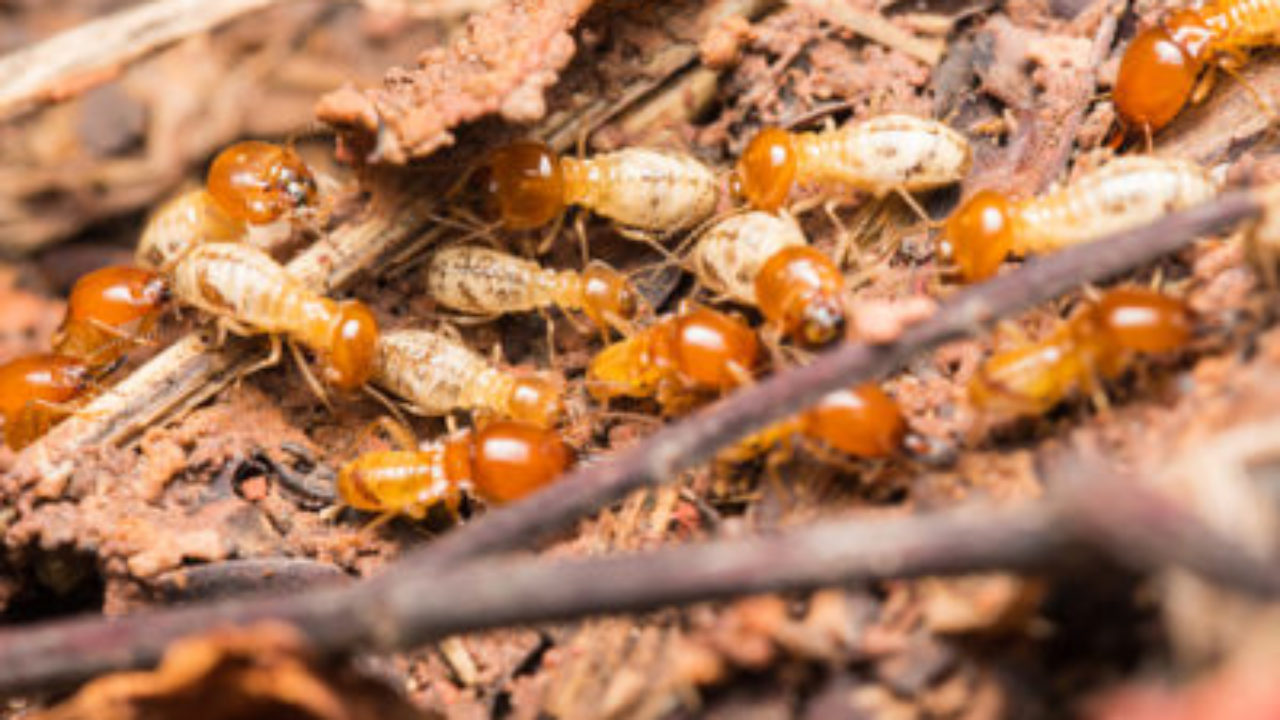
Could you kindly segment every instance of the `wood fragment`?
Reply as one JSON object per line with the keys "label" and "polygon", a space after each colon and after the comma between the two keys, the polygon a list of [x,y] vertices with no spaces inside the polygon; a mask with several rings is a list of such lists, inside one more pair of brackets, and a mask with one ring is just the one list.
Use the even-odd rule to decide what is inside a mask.
{"label": "wood fragment", "polygon": [[114,78],[125,65],[171,43],[218,26],[233,19],[282,1],[278,0],[155,0],[74,28],[0,59],[0,119],[46,104],[64,100]]}
{"label": "wood fragment", "polygon": [[972,506],[903,518],[827,521],[767,536],[702,543],[609,557],[564,560],[512,559],[472,564],[442,575],[425,575],[402,563],[377,581],[278,598],[202,604],[126,617],[67,620],[0,631],[0,693],[64,686],[109,671],[154,664],[173,640],[220,626],[273,620],[293,624],[319,653],[330,655],[359,648],[403,649],[466,631],[509,625],[648,610],[669,605],[766,592],[802,590],[896,578],[964,574],[995,569],[1043,570],[1080,548],[1101,549],[1146,571],[1172,564],[1260,597],[1280,597],[1280,574],[1262,560],[1204,526],[1184,510],[1139,485],[1105,473],[1051,498],[1001,510]]}
{"label": "wood fragment", "polygon": [[910,56],[932,67],[938,64],[945,50],[945,43],[939,39],[922,39],[902,29],[878,13],[860,11],[849,3],[830,0],[793,0],[791,4],[809,11],[831,23],[870,40]]}

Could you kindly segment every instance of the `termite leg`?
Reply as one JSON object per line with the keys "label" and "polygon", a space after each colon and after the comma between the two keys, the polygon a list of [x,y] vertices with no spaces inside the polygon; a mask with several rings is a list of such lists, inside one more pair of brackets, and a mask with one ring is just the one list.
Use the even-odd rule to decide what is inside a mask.
{"label": "termite leg", "polygon": [[1243,66],[1247,58],[1244,53],[1238,50],[1226,51],[1231,53],[1226,61],[1219,63],[1217,67],[1242,86],[1260,108],[1261,112],[1269,118],[1269,126],[1274,125],[1278,119],[1276,111],[1266,97],[1261,93],[1246,79],[1240,74],[1239,68]]}
{"label": "termite leg", "polygon": [[[278,365],[282,357],[281,340],[279,336],[271,333],[268,337],[270,348],[267,356],[262,360],[241,370],[236,373],[235,383],[238,385],[245,378],[258,372]],[[220,321],[219,328],[223,327]]]}
{"label": "termite leg", "polygon": [[618,227],[617,232],[625,238],[648,245],[658,253],[665,259],[674,263],[679,263],[679,257],[670,249],[663,245],[659,239],[660,235],[643,231],[635,228],[623,227]]}
{"label": "termite leg", "polygon": [[580,212],[575,214],[574,223],[574,233],[577,239],[581,260],[581,266],[584,270],[590,262],[590,255],[587,235],[585,225],[585,214]]}
{"label": "termite leg", "polygon": [[379,514],[360,528],[360,535],[368,537],[373,535],[375,531],[396,517],[397,513],[393,511],[386,511]]}
{"label": "termite leg", "polygon": [[861,252],[854,242],[854,237],[839,217],[836,211],[838,204],[835,199],[829,199],[822,204],[824,214],[836,228],[838,238],[836,243],[834,256],[838,267],[844,267],[847,263],[849,256],[853,254],[853,260],[859,268],[862,264]]}
{"label": "termite leg", "polygon": [[[535,256],[539,257],[547,254],[555,242],[563,228],[564,222],[564,214],[562,212],[547,230],[543,234],[534,252]],[[585,231],[580,237],[583,247],[584,259],[586,256],[586,248]],[[574,224],[581,220],[580,214]]]}
{"label": "termite leg", "polygon": [[311,391],[328,410],[332,411],[333,407],[329,401],[328,394],[313,373],[307,363],[296,343],[289,339],[287,343],[291,354],[306,384]]}
{"label": "termite leg", "polygon": [[945,222],[932,219],[924,209],[912,195],[903,188],[899,186],[894,188],[892,191],[906,203],[929,229],[936,229],[943,226]]}
{"label": "termite leg", "polygon": [[371,384],[366,383],[361,389],[366,394],[375,400],[391,413],[395,420],[405,426],[409,426],[407,420],[403,414],[399,403],[375,387]]}

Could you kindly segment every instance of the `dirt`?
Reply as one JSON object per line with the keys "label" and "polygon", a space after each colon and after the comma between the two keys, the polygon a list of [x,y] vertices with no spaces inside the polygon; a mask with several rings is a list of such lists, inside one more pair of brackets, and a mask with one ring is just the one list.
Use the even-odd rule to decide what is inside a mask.
{"label": "dirt", "polygon": [[[971,8],[954,3],[850,3],[924,44],[945,42],[947,51],[933,67],[911,46],[881,44],[798,3],[762,10],[751,3],[675,3],[660,9],[624,2],[513,0],[463,22],[312,3],[288,4],[170,47],[89,94],[0,126],[0,247],[16,258],[0,265],[0,359],[45,348],[61,318],[65,290],[79,272],[125,258],[148,209],[180,187],[198,183],[210,152],[238,136],[298,137],[308,158],[347,190],[344,220],[366,211],[355,186],[364,165],[420,167],[441,158],[466,167],[496,142],[531,129],[598,149],[662,141],[726,170],[757,129],[771,123],[810,129],[891,111],[941,116],[974,141],[976,166],[961,188],[922,198],[927,212],[942,219],[962,196],[987,187],[1032,194],[1100,162],[1113,114],[1105,99],[1124,41],[1162,11],[1157,3],[1136,3],[1121,16],[1112,2],[1019,2]],[[979,718],[1012,717],[1226,717],[1234,695],[1275,703],[1250,674],[1267,662],[1275,611],[1180,577],[1138,578],[1113,568],[1094,568],[1069,580],[999,573],[755,597],[626,617],[495,631],[337,670],[313,663],[287,631],[195,639],[154,673],[105,677],[44,717],[148,717],[137,708],[216,689],[290,707],[301,717],[412,717],[803,717]],[[965,388],[988,352],[1052,330],[1080,296],[1028,311],[982,339],[949,344],[885,381],[910,425],[911,456],[876,462],[848,461],[802,443],[753,463],[718,463],[686,474],[676,486],[637,493],[536,550],[547,558],[592,555],[764,532],[830,517],[874,517],[945,508],[976,499],[1011,505],[1044,495],[1057,458],[1079,449],[1102,449],[1261,552],[1275,552],[1274,499],[1258,488],[1268,478],[1280,356],[1271,289],[1260,283],[1240,237],[1215,238],[1125,279],[1188,298],[1200,329],[1187,352],[1145,360],[1095,398],[1074,398],[1042,417],[995,422],[970,408]],[[239,381],[193,412],[152,425],[135,443],[83,452],[70,479],[7,489],[0,515],[0,621],[12,625],[82,612],[114,615],[184,600],[223,597],[265,584],[292,591],[374,575],[402,553],[452,529],[448,517],[365,528],[371,518],[334,503],[334,470],[371,442],[361,432],[387,410],[366,397],[340,397],[326,408],[288,362]],[[931,254],[933,231],[899,200],[853,196],[800,218],[815,246],[845,257],[858,337],[883,343],[928,316],[954,291]],[[578,381],[600,340],[558,312],[459,326],[461,338],[505,367],[552,367]],[[1167,146],[1224,163],[1234,185],[1274,178],[1276,162],[1269,139],[1198,108],[1169,128]],[[661,422],[647,400],[601,410],[575,382],[565,439],[591,460],[632,444]],[[370,303],[386,329],[448,323],[413,272],[361,281],[352,294]],[[113,8],[113,2],[17,5],[0,44],[8,49]],[[661,257],[594,218],[584,225],[592,253],[630,270],[658,266]],[[661,311],[685,296],[712,300],[673,272],[650,290]],[[563,268],[579,264],[575,230],[569,222],[545,262]],[[625,90],[651,84],[661,92],[639,112],[612,112]],[[187,312],[164,320],[157,347],[201,323]],[[412,429],[425,440],[446,431],[445,421],[417,420]],[[717,71],[716,81],[680,84],[689,69]],[[12,701],[12,714],[52,703],[35,697]],[[591,120],[587,129],[563,124],[570,108]],[[1221,107],[1232,88],[1218,88],[1205,108]],[[1179,468],[1214,467],[1217,483]],[[336,147],[312,122],[317,118],[337,132]],[[121,373],[143,362],[155,347],[137,352]],[[528,249],[539,239],[528,234],[510,240]],[[779,353],[777,367],[805,359]],[[1246,120],[1258,109],[1230,104]]]}

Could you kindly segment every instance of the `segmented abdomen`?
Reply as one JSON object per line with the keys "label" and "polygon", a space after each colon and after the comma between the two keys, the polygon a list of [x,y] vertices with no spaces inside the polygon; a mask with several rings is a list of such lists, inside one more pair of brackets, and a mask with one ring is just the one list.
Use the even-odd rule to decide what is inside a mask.
{"label": "segmented abdomen", "polygon": [[550,304],[555,272],[545,270],[533,262],[491,249],[477,246],[454,246],[437,251],[430,260],[425,273],[427,291],[437,303],[452,310],[476,314],[495,314],[530,311]]}
{"label": "segmented abdomen", "polygon": [[1213,43],[1221,48],[1256,46],[1276,42],[1280,33],[1280,3],[1275,0],[1221,0],[1207,6],[1200,11],[1209,26],[1220,33]]}
{"label": "segmented abdomen", "polygon": [[314,300],[311,294],[268,255],[250,246],[230,242],[197,246],[175,267],[173,292],[181,301],[211,313],[223,316],[264,333],[284,333],[293,331],[312,318],[305,305]]}
{"label": "segmented abdomen", "polygon": [[713,172],[696,159],[682,154],[642,148],[629,148],[583,160],[568,158],[562,160],[565,176],[565,199],[567,203],[580,205],[627,226],[657,232],[672,232],[687,229],[708,219],[714,212],[719,200],[719,187]]}
{"label": "segmented abdomen", "polygon": [[1061,189],[1021,204],[1013,249],[1015,253],[1044,252],[1095,240],[1110,234],[1150,222],[1169,213],[1206,201],[1217,193],[1217,184],[1202,168],[1184,161],[1151,157],[1122,157]]}
{"label": "segmented abdomen", "polygon": [[365,453],[342,468],[337,485],[340,496],[345,504],[360,510],[405,512],[414,515],[443,500],[452,487],[445,473],[441,448],[431,447],[421,451],[382,451]]}
{"label": "segmented abdomen", "polygon": [[843,184],[881,196],[895,190],[925,190],[955,183],[962,179],[971,165],[971,152],[967,140],[951,128],[939,122],[908,115],[881,116],[849,125],[832,132],[798,134],[796,138],[798,162],[797,177],[801,182],[830,182]]}
{"label": "segmented abdomen", "polygon": [[714,225],[700,238],[694,250],[693,260],[698,278],[710,290],[751,306],[757,303],[755,284],[761,268],[777,252],[787,247],[807,245],[806,237],[791,215],[753,211],[730,217]]}
{"label": "segmented abdomen", "polygon": [[247,231],[243,222],[235,220],[225,213],[209,193],[202,189],[189,192],[168,201],[149,219],[141,235],[135,255],[138,264],[151,270],[167,271],[194,247],[202,243],[235,241],[244,237]]}
{"label": "segmented abdomen", "polygon": [[503,408],[493,406],[495,396],[505,398],[499,385],[506,386],[509,395],[509,384],[498,370],[464,345],[437,333],[425,330],[405,330],[383,334],[379,342],[374,381],[412,404],[412,409],[427,415],[445,415],[455,410],[485,407],[497,411]]}

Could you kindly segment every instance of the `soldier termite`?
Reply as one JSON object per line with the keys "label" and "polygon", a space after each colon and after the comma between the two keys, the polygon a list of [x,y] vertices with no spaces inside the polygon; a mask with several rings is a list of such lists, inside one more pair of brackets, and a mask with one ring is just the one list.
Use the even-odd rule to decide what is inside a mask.
{"label": "soldier termite", "polygon": [[491,422],[476,430],[464,430],[419,448],[405,430],[397,435],[401,450],[367,452],[341,468],[337,482],[338,495],[346,505],[361,510],[379,513],[382,521],[400,513],[415,519],[423,518],[438,504],[455,516],[464,492],[472,492],[488,502],[501,503],[514,501],[554,481],[573,463],[574,454],[555,431],[522,422],[507,420]]}
{"label": "soldier termite", "polygon": [[227,215],[237,220],[255,225],[268,223],[308,211],[315,207],[318,193],[314,177],[299,155],[290,147],[257,141],[242,141],[227,147],[218,154],[211,165],[206,180],[206,189]]}
{"label": "soldier termite", "polygon": [[1218,192],[1218,185],[1204,169],[1185,161],[1144,156],[1121,157],[1059,189],[1038,197],[1018,201],[994,190],[981,190],[965,202],[948,220],[938,244],[939,256],[954,263],[965,281],[981,280],[994,274],[1007,254],[1043,253],[1086,242],[1157,219],[1163,215],[1208,200]]}
{"label": "soldier termite", "polygon": [[21,449],[41,436],[53,425],[73,412],[77,403],[92,386],[94,373],[89,364],[82,359],[50,353],[41,353],[19,357],[0,365],[0,415],[4,420],[4,433],[6,445],[15,450]]}
{"label": "soldier termite", "polygon": [[1118,115],[1127,129],[1145,132],[1148,136],[1170,122],[1188,102],[1197,102],[1207,94],[1213,77],[1204,73],[1216,67],[1232,73],[1244,64],[1248,49],[1275,43],[1280,32],[1280,4],[1274,0],[1216,0],[1195,8],[1176,11],[1152,27],[1142,31],[1131,41],[1122,58],[1112,96]]}
{"label": "soldier termite", "polygon": [[459,341],[442,333],[428,330],[402,330],[384,333],[379,340],[373,382],[405,400],[411,412],[439,417],[459,409],[476,410],[549,428],[563,417],[563,380],[548,375],[514,372],[496,367]]}
{"label": "soldier termite", "polygon": [[358,389],[368,381],[374,369],[378,329],[374,316],[364,304],[356,300],[335,301],[309,291],[266,253],[244,244],[221,243],[197,246],[180,261],[173,272],[172,289],[174,296],[183,302],[218,317],[222,327],[242,335],[268,334],[273,337],[273,352],[268,364],[278,360],[278,345],[274,345],[276,336],[284,335],[315,351],[323,360],[325,378],[336,387],[346,390]]}
{"label": "soldier termite", "polygon": [[799,226],[790,215],[754,211],[728,217],[709,228],[698,240],[691,253],[692,266],[700,281],[709,289],[741,303],[757,307],[771,324],[804,348],[817,348],[830,344],[843,336],[846,324],[845,286],[843,274],[829,257],[809,245]]}
{"label": "soldier termite", "polygon": [[1045,412],[1077,391],[1091,393],[1097,390],[1101,381],[1119,376],[1130,366],[1136,353],[1170,352],[1184,347],[1192,336],[1191,312],[1182,301],[1150,290],[1121,288],[1108,291],[1096,301],[1089,301],[1043,340],[1025,343],[994,355],[984,362],[969,386],[970,399],[978,409],[997,415],[1033,415]]}
{"label": "soldier termite", "polygon": [[53,341],[54,353],[81,359],[97,368],[115,363],[132,345],[139,344],[151,331],[169,296],[168,285],[162,276],[149,270],[123,266],[113,266],[96,270],[78,278],[69,295],[65,318]]}
{"label": "soldier termite", "polygon": [[914,205],[907,192],[928,190],[956,183],[967,173],[971,163],[971,148],[963,136],[941,123],[908,115],[883,115],[827,131],[793,133],[774,127],[763,129],[751,140],[736,166],[733,182],[735,190],[754,208],[771,212],[782,208],[795,185],[835,186],[865,191],[879,198],[896,191]]}
{"label": "soldier termite", "polygon": [[699,394],[722,392],[749,381],[761,355],[761,347],[754,331],[739,320],[727,315],[685,302],[676,313],[659,318],[654,324],[601,350],[590,363],[587,375],[588,391],[600,401],[616,397],[655,397],[666,410],[678,410]]}
{"label": "soldier termite", "polygon": [[448,309],[465,313],[490,316],[541,309],[555,305],[566,311],[580,311],[600,328],[613,328],[625,333],[644,308],[642,299],[626,277],[602,262],[590,262],[583,271],[545,269],[532,261],[490,248],[471,245],[456,245],[436,251],[428,260],[425,273],[427,291],[436,302]]}
{"label": "soldier termite", "polygon": [[730,460],[742,460],[787,444],[792,436],[815,442],[849,456],[867,459],[892,457],[901,450],[906,433],[906,422],[896,401],[873,383],[831,392],[812,406],[793,417],[768,427],[745,440],[722,458]]}

